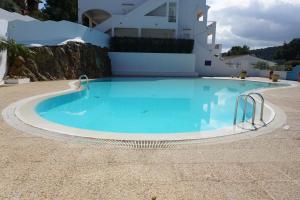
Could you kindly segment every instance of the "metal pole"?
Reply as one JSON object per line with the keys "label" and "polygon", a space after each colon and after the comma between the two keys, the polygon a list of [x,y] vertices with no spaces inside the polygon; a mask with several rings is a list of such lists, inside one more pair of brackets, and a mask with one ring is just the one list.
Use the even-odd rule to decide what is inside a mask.
{"label": "metal pole", "polygon": [[264,110],[264,106],[265,102],[264,97],[259,93],[249,93],[249,95],[256,95],[260,97],[261,101],[261,107],[260,120],[263,121]]}
{"label": "metal pole", "polygon": [[244,122],[246,117],[247,107],[247,99],[248,99],[246,95],[244,98],[244,106],[243,115],[242,122]]}
{"label": "metal pole", "polygon": [[253,106],[252,121],[252,125],[255,125],[255,121],[256,109],[256,102],[254,98],[252,96],[248,95],[247,94],[247,98],[250,98],[253,102]]}
{"label": "metal pole", "polygon": [[237,114],[239,105],[239,101],[240,97],[239,95],[236,99],[236,105],[235,110],[234,121],[234,125],[236,125],[237,118]]}

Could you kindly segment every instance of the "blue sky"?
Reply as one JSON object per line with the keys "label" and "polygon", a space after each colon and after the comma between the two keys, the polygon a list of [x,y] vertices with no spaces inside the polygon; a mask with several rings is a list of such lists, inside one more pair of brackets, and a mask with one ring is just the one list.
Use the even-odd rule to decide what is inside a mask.
{"label": "blue sky", "polygon": [[[44,7],[44,3],[40,3],[39,5],[39,9],[42,9]],[[43,0],[42,2],[44,2]]]}
{"label": "blue sky", "polygon": [[300,38],[300,0],[244,0],[240,1],[236,0],[207,0],[207,4],[211,7],[209,11],[209,20],[217,21],[217,42],[222,43],[225,50],[234,45],[241,45],[246,44],[252,48],[256,48],[281,45],[285,40],[287,42],[296,37]]}

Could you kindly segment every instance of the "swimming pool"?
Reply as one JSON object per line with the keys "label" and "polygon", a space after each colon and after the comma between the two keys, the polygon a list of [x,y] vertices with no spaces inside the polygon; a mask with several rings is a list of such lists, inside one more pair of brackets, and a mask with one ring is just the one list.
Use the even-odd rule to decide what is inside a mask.
{"label": "swimming pool", "polygon": [[[80,91],[50,98],[38,103],[35,109],[39,116],[51,122],[70,127],[94,131],[105,132],[113,132],[121,134],[168,134],[185,133],[218,130],[227,127],[232,127],[236,97],[241,94],[251,90],[278,87],[278,84],[246,81],[194,78],[108,78],[89,82],[89,88]],[[251,115],[251,109],[247,114],[248,119]],[[239,110],[239,119],[241,119],[241,110]]]}

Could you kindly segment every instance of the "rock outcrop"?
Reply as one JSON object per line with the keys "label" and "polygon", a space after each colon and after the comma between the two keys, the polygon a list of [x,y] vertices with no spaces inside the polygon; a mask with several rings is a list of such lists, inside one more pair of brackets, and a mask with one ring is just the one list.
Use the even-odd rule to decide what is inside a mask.
{"label": "rock outcrop", "polygon": [[18,57],[14,63],[9,67],[7,76],[12,77],[27,77],[31,79],[31,81],[62,80],[67,79],[77,79],[80,75],[85,74],[90,78],[97,78],[111,76],[111,63],[108,54],[108,49],[99,47],[89,44],[71,42],[64,45],[58,46],[52,46],[34,47],[30,48],[33,53],[32,58],[27,58],[23,59]]}

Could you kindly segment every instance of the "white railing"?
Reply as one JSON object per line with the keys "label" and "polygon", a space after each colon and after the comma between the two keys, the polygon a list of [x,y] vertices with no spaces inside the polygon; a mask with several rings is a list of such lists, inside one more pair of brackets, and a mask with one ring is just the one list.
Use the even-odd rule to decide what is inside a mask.
{"label": "white railing", "polygon": [[86,81],[86,85],[88,90],[89,88],[89,79],[87,75],[81,75],[79,78],[79,88],[81,88],[82,87],[83,79],[87,80]]}

